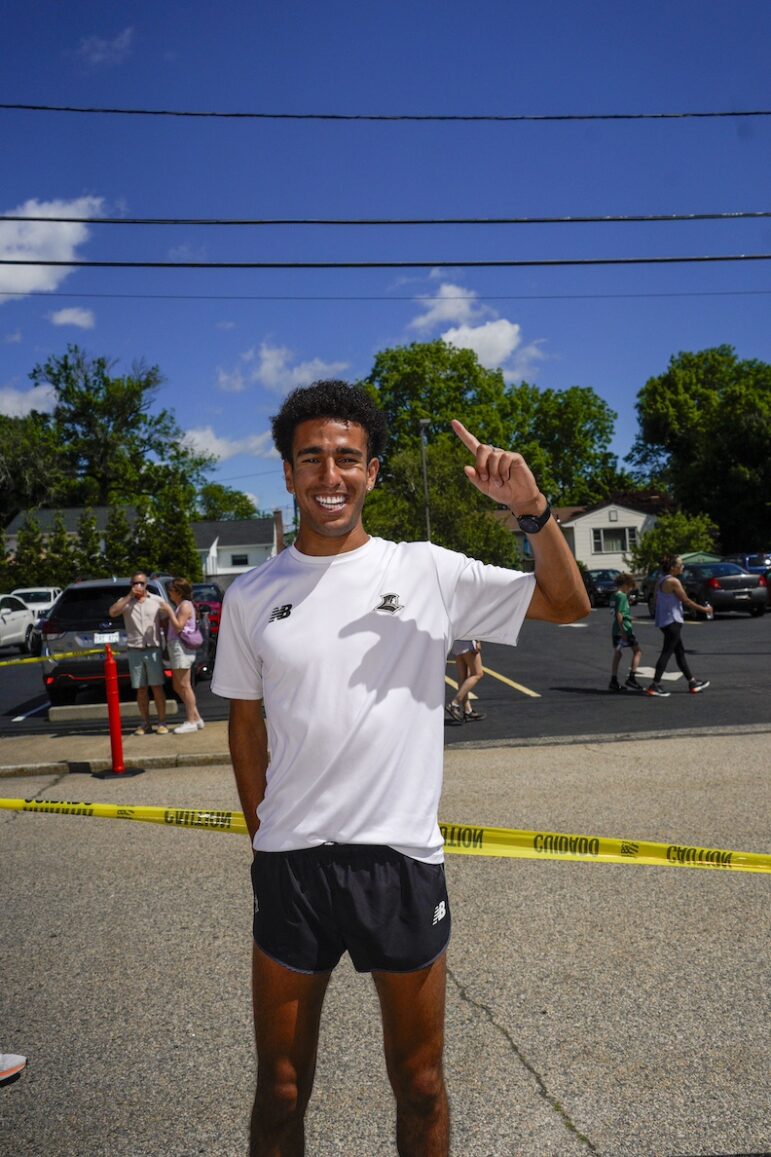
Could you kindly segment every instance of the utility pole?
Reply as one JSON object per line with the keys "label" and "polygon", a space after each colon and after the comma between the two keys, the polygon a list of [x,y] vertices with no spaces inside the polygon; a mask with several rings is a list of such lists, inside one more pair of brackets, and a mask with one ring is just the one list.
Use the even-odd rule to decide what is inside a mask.
{"label": "utility pole", "polygon": [[431,542],[431,532],[429,502],[428,482],[426,448],[427,440],[427,428],[430,424],[430,419],[419,419],[422,470],[423,478],[424,500],[427,541]]}

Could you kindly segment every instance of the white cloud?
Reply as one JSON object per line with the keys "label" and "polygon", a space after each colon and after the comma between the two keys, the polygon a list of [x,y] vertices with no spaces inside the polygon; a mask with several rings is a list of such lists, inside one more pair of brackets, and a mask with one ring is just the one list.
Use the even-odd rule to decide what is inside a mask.
{"label": "white cloud", "polygon": [[520,326],[505,319],[497,319],[478,326],[464,325],[444,331],[441,336],[445,343],[460,348],[467,348],[474,351],[482,365],[488,368],[497,368],[503,365],[521,342]]}
{"label": "white cloud", "polygon": [[236,329],[236,323],[231,320],[224,320],[216,323],[216,328],[223,331],[230,331]]}
{"label": "white cloud", "polygon": [[478,326],[464,325],[449,329],[440,335],[444,342],[457,348],[466,348],[474,351],[482,365],[490,369],[501,369],[506,382],[515,382],[532,375],[536,363],[544,358],[539,342],[532,342],[525,346],[521,346],[521,329],[519,325],[501,317]]}
{"label": "white cloud", "polygon": [[217,387],[224,392],[233,393],[243,392],[247,387],[247,383],[242,372],[241,368],[237,366],[233,371],[227,371],[218,366],[217,372]]}
{"label": "white cloud", "polygon": [[81,40],[77,53],[86,63],[92,66],[106,65],[110,66],[122,63],[129,55],[133,46],[134,36],[134,31],[133,27],[127,27],[111,40],[96,36],[85,37]]}
{"label": "white cloud", "polygon": [[4,344],[16,344],[21,343],[22,339],[22,335],[20,331],[15,331],[17,332],[7,334],[4,336],[3,341]]}
{"label": "white cloud", "polygon": [[294,356],[293,351],[285,347],[272,346],[264,342],[260,344],[258,364],[252,372],[253,380],[268,389],[283,394],[292,389],[308,385],[318,379],[338,377],[349,365],[345,362],[335,362],[329,363],[316,358],[291,366],[290,362]]}
{"label": "white cloud", "polygon": [[449,323],[467,324],[479,318],[490,311],[479,307],[476,293],[458,285],[446,282],[439,286],[437,293],[428,296],[420,295],[418,300],[425,303],[423,307],[424,311],[409,323],[409,328],[424,331]]}
{"label": "white cloud", "polygon": [[56,311],[50,315],[50,319],[53,325],[58,326],[73,326],[84,329],[93,329],[95,322],[93,311],[75,307],[77,308],[66,308]]}
{"label": "white cloud", "polygon": [[279,455],[273,446],[271,433],[268,431],[259,435],[250,435],[242,439],[231,439],[216,435],[211,426],[189,429],[182,440],[193,451],[214,455],[220,462],[241,454],[246,454],[261,458],[275,458]]}
{"label": "white cloud", "polygon": [[348,367],[347,362],[326,362],[318,358],[312,359],[292,365],[293,351],[286,347],[274,346],[267,342],[262,342],[257,352],[251,348],[240,355],[239,363],[231,370],[217,368],[217,387],[225,392],[243,392],[250,385],[256,384],[278,394],[283,394],[294,388],[308,385],[318,379],[339,377]]}
{"label": "white cloud", "polygon": [[42,412],[51,412],[56,404],[56,392],[49,384],[22,391],[12,386],[0,387],[0,414],[15,418],[27,416],[33,409]]}
{"label": "white cloud", "polygon": [[[43,261],[49,260],[68,261],[78,258],[78,248],[87,241],[89,234],[87,226],[77,222],[21,221],[0,221],[0,259]],[[73,270],[60,266],[30,265],[0,267],[0,292],[13,296],[0,297],[0,304],[32,292],[53,292]],[[102,212],[103,198],[87,196],[69,201],[39,201],[32,199],[7,211],[9,215],[28,217],[96,217]]]}

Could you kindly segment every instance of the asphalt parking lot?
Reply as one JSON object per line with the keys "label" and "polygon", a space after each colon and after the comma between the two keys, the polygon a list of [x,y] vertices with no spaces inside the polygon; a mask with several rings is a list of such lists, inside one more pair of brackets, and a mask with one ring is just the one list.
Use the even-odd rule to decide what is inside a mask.
{"label": "asphalt parking lot", "polygon": [[[726,871],[447,857],[454,929],[449,958],[447,1073],[453,1112],[452,1152],[484,1157],[601,1154],[605,1157],[763,1153],[771,1150],[769,1099],[769,876]],[[28,1070],[0,1092],[0,1133],[4,1152],[20,1157],[152,1157],[207,1153],[242,1155],[254,1076],[248,986],[250,900],[247,845],[241,836],[136,823],[0,812],[4,902],[0,909],[3,974],[0,1046],[29,1056]],[[579,744],[447,750],[444,820],[652,839],[768,853],[769,731],[753,733]],[[392,1110],[380,1049],[376,1004],[370,982],[343,963],[332,981],[324,1014],[319,1071],[308,1124],[308,1154],[352,1157],[394,1154]],[[129,782],[62,774],[0,781],[3,796],[226,808],[238,806],[227,766],[156,768]]]}

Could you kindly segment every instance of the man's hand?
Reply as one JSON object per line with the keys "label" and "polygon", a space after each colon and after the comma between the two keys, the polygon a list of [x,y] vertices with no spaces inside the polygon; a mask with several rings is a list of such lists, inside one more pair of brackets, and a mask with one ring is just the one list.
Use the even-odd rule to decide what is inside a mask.
{"label": "man's hand", "polygon": [[453,420],[451,424],[455,434],[475,458],[475,465],[463,467],[467,478],[481,492],[496,502],[508,506],[516,516],[527,514],[540,515],[546,508],[546,499],[540,492],[532,472],[520,454],[483,444],[459,421]]}

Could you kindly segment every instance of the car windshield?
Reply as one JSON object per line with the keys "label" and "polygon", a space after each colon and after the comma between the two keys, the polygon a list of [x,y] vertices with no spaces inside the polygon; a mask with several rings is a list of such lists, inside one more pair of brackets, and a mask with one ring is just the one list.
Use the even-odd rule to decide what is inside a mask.
{"label": "car windshield", "polygon": [[52,597],[51,591],[43,590],[20,590],[14,593],[27,604],[41,603],[50,602]]}
{"label": "car windshield", "polygon": [[588,573],[597,581],[613,581],[620,572],[616,570],[592,570]]}
{"label": "car windshield", "polygon": [[215,601],[221,601],[221,593],[217,587],[213,585],[201,584],[193,584],[193,594],[194,598],[199,600],[203,599],[207,599]]}

